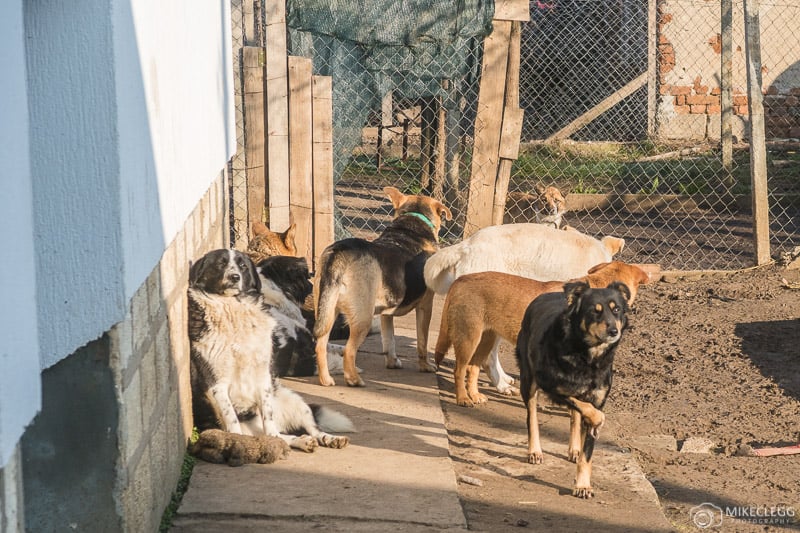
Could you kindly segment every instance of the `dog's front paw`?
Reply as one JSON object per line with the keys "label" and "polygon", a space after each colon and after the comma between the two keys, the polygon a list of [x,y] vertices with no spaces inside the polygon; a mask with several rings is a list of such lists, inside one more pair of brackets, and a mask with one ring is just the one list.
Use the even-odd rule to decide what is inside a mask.
{"label": "dog's front paw", "polygon": [[308,453],[314,452],[318,446],[318,443],[316,439],[308,435],[304,435],[302,436],[296,437],[292,440],[291,445],[292,448]]}
{"label": "dog's front paw", "polygon": [[572,492],[573,496],[583,499],[590,499],[594,497],[594,493],[592,487],[590,486],[588,487],[575,487]]}
{"label": "dog's front paw", "polygon": [[385,361],[387,369],[402,369],[403,367],[402,361],[396,356],[385,355]]}
{"label": "dog's front paw", "polygon": [[357,374],[353,377],[349,377],[345,372],[345,381],[347,386],[354,387],[364,387],[365,384],[361,377]]}
{"label": "dog's front paw", "polygon": [[528,454],[528,462],[531,464],[542,464],[543,462],[543,455],[542,451],[535,451]]}
{"label": "dog's front paw", "polygon": [[319,375],[318,377],[320,385],[325,386],[333,386],[335,385],[335,381],[333,379],[330,375]]}
{"label": "dog's front paw", "polygon": [[570,448],[569,447],[567,456],[568,460],[569,461],[576,464],[580,455],[581,451],[579,448]]}
{"label": "dog's front paw", "polygon": [[336,436],[328,434],[323,434],[318,437],[318,441],[321,446],[330,448],[339,449],[343,448],[349,444],[349,437],[340,436]]}
{"label": "dog's front paw", "polygon": [[[499,393],[506,396],[516,396],[520,395],[520,390],[506,383],[500,382],[496,388]],[[511,381],[513,382],[513,378]]]}
{"label": "dog's front paw", "polygon": [[584,422],[589,426],[589,432],[593,438],[597,439],[599,436],[599,431],[605,422],[605,416],[603,412],[596,409],[591,419],[587,418],[584,418]]}
{"label": "dog's front paw", "polygon": [[437,365],[433,362],[427,358],[419,358],[419,372],[437,372]]}

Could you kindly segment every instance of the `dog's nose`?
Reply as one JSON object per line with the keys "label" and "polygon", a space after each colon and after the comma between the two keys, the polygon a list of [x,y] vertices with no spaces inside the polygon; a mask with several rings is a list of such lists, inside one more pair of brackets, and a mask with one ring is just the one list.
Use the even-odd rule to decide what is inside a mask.
{"label": "dog's nose", "polygon": [[235,282],[239,282],[241,278],[241,275],[238,273],[231,273],[229,276],[230,281]]}
{"label": "dog's nose", "polygon": [[617,327],[615,326],[610,326],[612,327],[608,327],[607,332],[608,335],[612,337],[615,337],[618,333],[619,331]]}

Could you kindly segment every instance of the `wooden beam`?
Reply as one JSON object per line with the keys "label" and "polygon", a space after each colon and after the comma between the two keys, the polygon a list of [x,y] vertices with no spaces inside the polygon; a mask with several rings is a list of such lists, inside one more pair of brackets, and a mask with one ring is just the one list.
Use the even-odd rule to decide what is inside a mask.
{"label": "wooden beam", "polygon": [[521,29],[521,22],[514,20],[511,24],[505,92],[505,103],[503,111],[503,118],[498,156],[500,158],[492,208],[492,223],[498,225],[503,223],[506,203],[513,162],[518,157],[520,140],[524,115],[524,110],[519,107],[519,85],[520,63]]}
{"label": "wooden beam", "polygon": [[266,2],[266,25],[265,34],[267,55],[266,59],[267,147],[268,217],[269,226],[274,231],[285,231],[290,224],[289,171],[289,127],[288,94],[287,49],[284,2]]}
{"label": "wooden beam", "polygon": [[332,121],[333,116],[332,105],[332,78],[328,76],[313,76],[312,81],[313,107],[313,130],[312,134],[313,150],[313,252],[314,262],[312,268],[316,271],[319,257],[324,249],[334,241],[334,219],[333,146]]}
{"label": "wooden beam", "polygon": [[647,0],[648,9],[647,18],[647,22],[648,26],[647,31],[648,61],[647,78],[648,91],[647,100],[647,135],[653,139],[656,135],[656,128],[657,96],[659,84],[657,74],[657,62],[658,58],[657,47],[657,26],[658,28],[656,0]]}
{"label": "wooden beam", "polygon": [[530,21],[529,0],[496,0],[495,5],[495,12],[493,18],[497,20],[514,21]]}
{"label": "wooden beam", "polygon": [[264,50],[259,47],[253,47],[245,46],[243,50],[242,64],[244,80],[243,89],[245,124],[245,162],[247,182],[248,217],[250,227],[255,222],[263,221],[266,191],[264,129],[265,124],[264,107]]}
{"label": "wooden beam", "polygon": [[762,89],[760,28],[759,21],[759,8],[760,0],[744,0],[748,98],[750,133],[750,163],[753,204],[753,229],[756,260],[756,264],[761,265],[770,261],[769,220],[765,126]]}
{"label": "wooden beam", "polygon": [[568,137],[587,125],[642,87],[647,83],[648,77],[648,72],[646,71],[634,79],[579,117],[563,128],[546,139],[546,142],[551,142],[563,139]]}
{"label": "wooden beam", "polygon": [[464,234],[465,238],[481,228],[491,225],[493,218],[492,210],[499,160],[498,155],[503,111],[511,27],[512,23],[508,21],[494,20],[492,33],[485,39],[478,100],[474,130],[474,139]]}
{"label": "wooden beam", "polygon": [[306,258],[310,265],[313,259],[313,157],[312,134],[312,60],[308,58],[288,56],[289,105],[289,169],[290,215],[293,222],[297,224],[296,243],[299,255]]}

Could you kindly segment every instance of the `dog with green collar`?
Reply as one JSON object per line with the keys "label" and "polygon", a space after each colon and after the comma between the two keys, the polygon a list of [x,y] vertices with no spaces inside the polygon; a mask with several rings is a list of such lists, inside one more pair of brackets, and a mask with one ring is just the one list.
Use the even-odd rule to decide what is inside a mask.
{"label": "dog with green collar", "polygon": [[369,332],[373,316],[380,315],[382,344],[387,368],[401,368],[402,364],[396,353],[394,335],[393,317],[404,315],[414,309],[416,313],[419,371],[432,372],[436,369],[428,357],[427,344],[434,294],[426,287],[423,273],[426,260],[438,250],[438,235],[443,220],[452,220],[452,212],[437,199],[419,195],[406,195],[394,187],[384,187],[384,191],[392,202],[395,217],[387,228],[373,241],[357,238],[344,239],[329,245],[320,256],[314,287],[314,300],[316,304],[316,319],[314,330],[319,381],[322,386],[335,385],[327,366],[327,344],[331,329],[338,312],[343,314],[349,326],[349,336],[343,352],[344,380],[348,386],[365,386],[355,364],[357,352]]}

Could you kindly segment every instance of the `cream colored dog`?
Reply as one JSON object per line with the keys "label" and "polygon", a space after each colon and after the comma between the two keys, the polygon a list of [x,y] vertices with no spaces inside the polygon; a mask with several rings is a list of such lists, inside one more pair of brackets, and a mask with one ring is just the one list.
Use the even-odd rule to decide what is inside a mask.
{"label": "cream colored dog", "polygon": [[[491,271],[512,274],[526,278],[544,281],[573,279],[586,275],[593,266],[611,261],[614,255],[622,250],[625,244],[624,239],[608,236],[599,240],[572,229],[560,230],[546,225],[531,223],[522,223],[486,227],[457,244],[441,249],[429,258],[424,269],[425,282],[430,289],[444,295],[458,277],[466,274]],[[510,396],[518,392],[513,386],[514,380],[504,372],[497,356],[498,338],[484,369],[499,392]]]}
{"label": "cream colored dog", "polygon": [[[515,345],[525,311],[531,301],[541,294],[563,290],[564,282],[553,281],[542,282],[500,272],[482,272],[462,276],[453,283],[444,302],[440,328],[434,356],[437,366],[441,363],[450,347],[454,348],[455,362],[454,379],[457,405],[469,407],[487,402],[487,397],[478,391],[478,374],[500,337]],[[603,288],[615,280],[626,284],[631,294],[629,304],[633,304],[639,284],[648,282],[649,276],[639,267],[618,261],[596,265],[590,270],[588,275],[573,281],[584,281],[594,288]]]}

